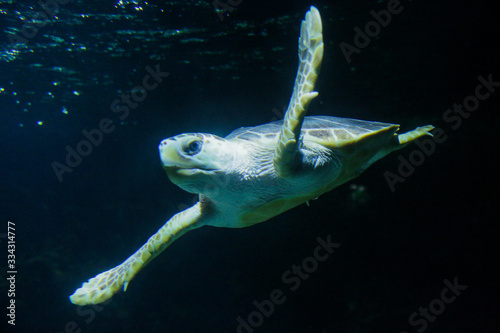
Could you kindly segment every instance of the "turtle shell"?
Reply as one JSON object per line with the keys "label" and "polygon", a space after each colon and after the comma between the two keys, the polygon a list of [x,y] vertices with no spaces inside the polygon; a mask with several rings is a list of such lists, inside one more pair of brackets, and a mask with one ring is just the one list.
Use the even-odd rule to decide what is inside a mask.
{"label": "turtle shell", "polygon": [[[346,118],[327,116],[309,116],[304,119],[301,131],[301,138],[304,142],[311,141],[318,143],[330,148],[337,148],[357,142],[364,138],[380,132],[384,132],[389,131],[395,133],[400,125]],[[283,120],[279,120],[270,123],[253,127],[243,127],[235,130],[225,137],[228,140],[241,140],[253,142],[263,146],[267,146],[271,148],[275,146],[282,128]]]}

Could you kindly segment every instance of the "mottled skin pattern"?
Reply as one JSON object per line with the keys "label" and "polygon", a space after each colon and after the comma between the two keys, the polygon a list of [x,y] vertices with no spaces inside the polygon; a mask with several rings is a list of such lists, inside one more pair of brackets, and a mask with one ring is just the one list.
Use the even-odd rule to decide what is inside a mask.
{"label": "mottled skin pattern", "polygon": [[71,303],[81,305],[102,303],[110,298],[122,288],[126,290],[129,283],[137,273],[176,239],[188,231],[206,225],[221,227],[241,228],[265,221],[311,199],[315,198],[356,177],[374,162],[391,152],[401,148],[421,136],[431,135],[432,125],[421,127],[404,134],[396,135],[399,125],[325,116],[306,117],[307,106],[317,94],[314,89],[323,53],[321,18],[316,8],[312,7],[302,24],[299,45],[299,66],[292,96],[284,120],[250,128],[240,128],[224,138],[202,133],[187,133],[163,140],[159,147],[163,167],[172,182],[188,192],[199,194],[199,203],[175,215],[137,251],[120,265],[102,273],[86,282],[70,296]]}
{"label": "mottled skin pattern", "polygon": [[324,50],[321,19],[318,11],[313,7],[306,15],[306,20],[301,23],[301,34],[299,40],[298,47],[299,65],[292,95],[290,102],[284,117],[284,125],[281,130],[274,158],[274,167],[278,175],[284,177],[293,175],[293,170],[296,165],[295,160],[298,149],[299,139],[303,120],[305,116],[308,105],[318,94],[314,89],[323,55]]}

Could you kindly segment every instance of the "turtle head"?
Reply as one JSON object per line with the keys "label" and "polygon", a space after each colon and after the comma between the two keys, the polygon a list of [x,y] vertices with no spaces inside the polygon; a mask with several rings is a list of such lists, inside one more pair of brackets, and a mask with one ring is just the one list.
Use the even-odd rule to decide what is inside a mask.
{"label": "turtle head", "polygon": [[159,146],[160,157],[163,167],[171,181],[186,191],[193,193],[199,193],[204,194],[211,185],[215,182],[220,175],[225,174],[228,168],[232,165],[234,153],[232,147],[227,140],[210,134],[194,133],[183,134],[163,140]]}

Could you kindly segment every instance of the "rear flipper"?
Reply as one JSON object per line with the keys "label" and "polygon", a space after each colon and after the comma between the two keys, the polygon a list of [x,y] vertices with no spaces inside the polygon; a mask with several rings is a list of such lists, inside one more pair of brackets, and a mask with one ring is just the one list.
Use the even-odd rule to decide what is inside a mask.
{"label": "rear flipper", "polygon": [[435,128],[434,126],[430,125],[425,125],[427,126],[418,127],[415,129],[411,131],[398,135],[397,136],[397,140],[398,138],[399,146],[395,148],[399,149],[405,146],[415,140],[423,136],[433,136],[431,132],[430,131]]}
{"label": "rear flipper", "polygon": [[367,169],[371,165],[388,154],[396,150],[398,150],[406,146],[415,140],[424,136],[433,136],[430,131],[435,127],[431,125],[425,125],[427,126],[418,127],[411,131],[401,134],[394,134],[394,136],[388,145],[384,148],[379,151],[366,163],[360,168],[360,173]]}

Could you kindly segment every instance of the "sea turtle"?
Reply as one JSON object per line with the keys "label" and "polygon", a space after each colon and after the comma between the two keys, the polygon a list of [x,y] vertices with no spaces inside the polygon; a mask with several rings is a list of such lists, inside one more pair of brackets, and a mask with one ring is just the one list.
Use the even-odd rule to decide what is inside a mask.
{"label": "sea turtle", "polygon": [[241,228],[265,221],[311,199],[315,198],[356,177],[374,162],[391,152],[405,146],[421,136],[431,135],[432,125],[425,126],[397,136],[399,125],[326,116],[315,116],[305,117],[308,105],[318,94],[314,89],[323,54],[322,25],[319,12],[315,7],[311,7],[301,25],[299,44],[299,65],[291,99],[284,119],[255,127],[248,127],[237,129],[224,138],[204,133],[181,134],[161,141],[159,148],[163,168],[172,182],[188,192],[199,194],[199,201],[191,207],[175,215],[162,226],[140,249],[118,266],[99,274],[85,283],[70,296],[71,302],[78,305],[97,304],[106,301],[122,288],[126,290],[129,283],[140,270],[174,241],[187,231],[207,225],[219,227]]}

